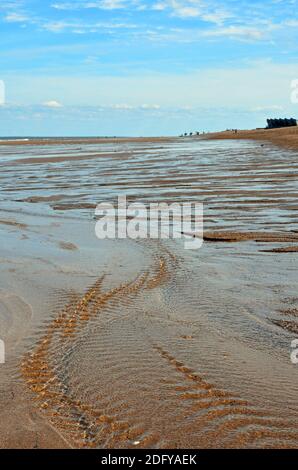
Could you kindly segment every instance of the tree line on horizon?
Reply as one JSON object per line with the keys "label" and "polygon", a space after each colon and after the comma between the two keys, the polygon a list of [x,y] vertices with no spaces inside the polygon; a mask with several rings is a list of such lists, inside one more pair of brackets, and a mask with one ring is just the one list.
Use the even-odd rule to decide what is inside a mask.
{"label": "tree line on horizon", "polygon": [[297,126],[297,120],[293,118],[288,119],[286,118],[282,119],[281,118],[277,119],[267,119],[267,129],[273,129],[286,127],[290,127]]}

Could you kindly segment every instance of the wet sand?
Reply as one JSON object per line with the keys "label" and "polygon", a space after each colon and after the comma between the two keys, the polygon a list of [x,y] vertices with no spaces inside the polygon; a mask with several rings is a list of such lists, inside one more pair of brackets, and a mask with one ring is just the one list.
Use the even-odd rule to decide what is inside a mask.
{"label": "wet sand", "polygon": [[211,133],[206,135],[200,138],[213,140],[217,140],[221,139],[225,140],[228,139],[251,140],[267,142],[284,147],[282,148],[298,149],[298,125],[297,127],[293,127],[277,129],[265,129],[247,130],[237,131],[236,135],[234,131],[226,131],[215,133]]}
{"label": "wet sand", "polygon": [[[28,146],[71,145],[86,145],[94,144],[98,145],[115,144],[129,144],[133,142],[139,142],[151,144],[152,143],[165,143],[173,141],[171,137],[140,137],[136,138],[128,137],[105,137],[107,138],[100,137],[64,138],[58,138],[41,138],[19,139],[6,139],[0,140],[0,146],[13,146],[11,147],[20,146]],[[81,147],[77,147],[77,150],[81,150]]]}
{"label": "wet sand", "polygon": [[[6,363],[0,366],[0,446],[6,448],[136,448],[252,448],[298,448],[297,367],[290,362],[291,341],[297,337],[297,248],[298,242],[297,213],[297,193],[298,165],[295,151],[268,144],[264,147],[252,140],[202,141],[194,139],[146,139],[70,142],[63,141],[0,145],[1,186],[0,215],[0,336],[6,342]],[[133,202],[204,202],[204,246],[196,252],[184,250],[183,240],[98,240],[95,235],[94,207],[101,202],[115,202],[118,195],[125,194]]]}

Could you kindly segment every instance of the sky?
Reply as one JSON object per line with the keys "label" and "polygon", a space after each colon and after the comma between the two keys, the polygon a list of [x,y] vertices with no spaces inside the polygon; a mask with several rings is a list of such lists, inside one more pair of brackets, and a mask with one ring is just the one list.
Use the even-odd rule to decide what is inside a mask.
{"label": "sky", "polygon": [[[298,117],[298,104],[291,103],[291,82],[298,79],[298,0],[209,0],[6,0],[0,0],[0,136],[36,136],[173,135],[193,131],[212,131],[230,128],[245,128],[264,127],[267,117]],[[5,85],[5,102],[1,104],[1,80]]]}

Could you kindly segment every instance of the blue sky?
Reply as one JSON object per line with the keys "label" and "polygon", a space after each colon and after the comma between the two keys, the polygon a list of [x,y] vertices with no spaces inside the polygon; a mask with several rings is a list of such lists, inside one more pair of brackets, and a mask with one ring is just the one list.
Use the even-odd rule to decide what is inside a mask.
{"label": "blue sky", "polygon": [[224,1],[210,0],[71,0],[0,0],[0,77],[6,84],[6,103],[0,107],[0,135],[149,135],[172,134],[193,130],[215,130],[235,127],[250,128],[264,125],[265,117],[298,115],[297,105],[291,104],[291,81],[298,78],[298,0],[228,0]]}

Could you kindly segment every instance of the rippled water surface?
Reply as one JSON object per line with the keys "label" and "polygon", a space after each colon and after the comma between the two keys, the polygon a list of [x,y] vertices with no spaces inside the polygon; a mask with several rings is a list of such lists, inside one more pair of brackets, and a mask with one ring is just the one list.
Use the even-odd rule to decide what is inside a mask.
{"label": "rippled water surface", "polygon": [[[297,220],[298,166],[296,153],[252,142],[173,140],[32,145],[0,145],[1,192],[0,207],[0,331],[7,344],[7,362],[0,370],[1,385],[5,398],[0,406],[0,413],[10,430],[7,437],[0,436],[3,447],[17,440],[19,446],[136,447],[298,447],[297,367],[290,362],[291,341],[298,336],[297,285],[297,252],[271,252],[280,248],[297,246]],[[118,196],[124,194],[133,202],[203,202],[205,233],[228,231],[233,234],[258,232],[256,236],[227,241],[210,238],[199,251],[186,251],[181,240],[98,240],[95,235],[94,209],[99,202],[115,202]],[[25,427],[16,439],[14,428],[16,402]]]}

